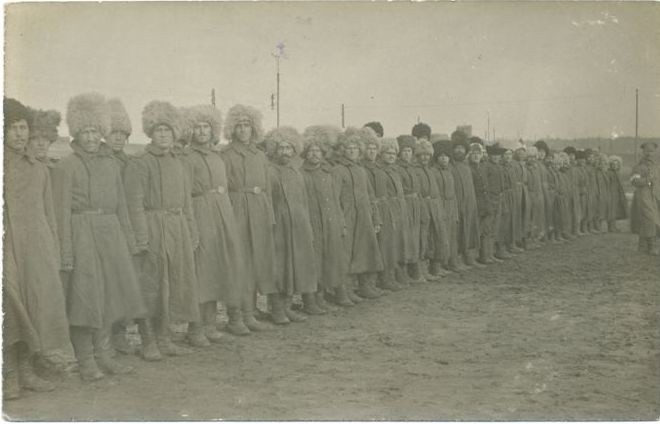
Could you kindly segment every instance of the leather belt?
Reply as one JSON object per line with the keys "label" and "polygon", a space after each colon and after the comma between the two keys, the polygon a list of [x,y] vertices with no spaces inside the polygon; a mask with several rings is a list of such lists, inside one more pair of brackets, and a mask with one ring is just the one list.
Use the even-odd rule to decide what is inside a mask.
{"label": "leather belt", "polygon": [[209,194],[225,194],[227,191],[225,187],[223,186],[220,186],[213,188],[201,193],[193,194],[192,197],[194,198],[203,196]]}
{"label": "leather belt", "polygon": [[253,187],[241,188],[234,190],[231,191],[234,192],[245,193],[256,194],[254,195],[260,194],[264,192],[264,189],[258,186]]}
{"label": "leather belt", "polygon": [[79,210],[71,212],[74,214],[81,215],[114,215],[115,211],[106,210],[102,209],[90,209],[86,210]]}

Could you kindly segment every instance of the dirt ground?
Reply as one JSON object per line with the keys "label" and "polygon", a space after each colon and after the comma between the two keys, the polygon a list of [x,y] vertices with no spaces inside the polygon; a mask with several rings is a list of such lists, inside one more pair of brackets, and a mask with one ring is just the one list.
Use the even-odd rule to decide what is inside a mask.
{"label": "dirt ground", "polygon": [[449,277],[437,283],[422,284],[352,308],[254,336],[238,338],[227,335],[224,343],[183,358],[169,358],[160,363],[145,363],[135,356],[119,358],[137,367],[135,375],[107,378],[97,383],[83,384],[75,373],[61,380],[57,391],[50,393],[25,393],[22,399],[5,403],[4,412],[6,419],[37,420],[554,420],[657,420],[660,416],[660,324],[659,320],[660,260],[636,254],[636,238],[628,233],[584,237],[571,243],[550,245],[521,255],[505,263]]}

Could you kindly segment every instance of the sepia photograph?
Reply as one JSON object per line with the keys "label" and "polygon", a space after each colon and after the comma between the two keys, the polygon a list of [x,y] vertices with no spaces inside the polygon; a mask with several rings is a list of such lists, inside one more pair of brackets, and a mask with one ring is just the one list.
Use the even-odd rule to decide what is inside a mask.
{"label": "sepia photograph", "polygon": [[13,421],[660,421],[660,2],[649,1],[249,1],[4,2],[2,294],[2,419]]}

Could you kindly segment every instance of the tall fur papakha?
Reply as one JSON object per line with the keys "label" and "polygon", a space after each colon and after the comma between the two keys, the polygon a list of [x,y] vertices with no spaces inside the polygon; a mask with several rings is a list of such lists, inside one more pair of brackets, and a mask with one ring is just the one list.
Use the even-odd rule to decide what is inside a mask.
{"label": "tall fur papakha", "polygon": [[303,158],[310,146],[317,145],[320,147],[324,154],[331,152],[337,142],[341,130],[337,127],[330,125],[313,125],[306,128],[303,133],[303,141],[304,145],[302,153]]}
{"label": "tall fur papakha", "polygon": [[414,149],[414,153],[416,156],[422,154],[428,154],[432,156],[433,156],[434,151],[433,146],[430,141],[424,140],[419,140],[416,144]]}
{"label": "tall fur papakha", "polygon": [[57,141],[58,137],[58,127],[61,122],[61,113],[55,110],[39,110],[29,109],[31,117],[32,124],[30,132],[30,138],[43,137],[47,139],[51,143]]}
{"label": "tall fur papakha", "polygon": [[104,96],[98,93],[93,92],[78,95],[70,99],[67,107],[66,120],[70,136],[75,139],[78,133],[85,128],[94,127],[103,135],[108,134],[110,126],[110,110],[107,102]]}
{"label": "tall fur papakha", "polygon": [[380,148],[380,138],[377,133],[373,128],[366,126],[360,129],[363,141],[365,148],[370,145],[374,145],[378,148]]}
{"label": "tall fur papakha", "polygon": [[190,142],[192,139],[194,126],[198,123],[203,122],[207,123],[211,126],[212,132],[212,136],[211,140],[212,144],[217,144],[220,140],[221,136],[222,118],[221,111],[210,105],[196,105],[191,107],[185,108],[184,119],[187,125],[191,125],[190,132]]}
{"label": "tall fur papakha", "polygon": [[358,146],[361,152],[363,152],[366,146],[365,143],[367,141],[371,141],[372,138],[376,138],[375,133],[369,128],[363,128],[349,127],[338,137],[338,144],[344,147],[354,144]]}
{"label": "tall fur papakha", "polygon": [[252,107],[238,104],[229,109],[225,121],[224,132],[224,136],[229,142],[233,141],[234,130],[237,124],[243,120],[248,120],[252,126],[252,142],[256,144],[260,143],[262,141],[264,132],[262,125],[262,114],[256,109]]}
{"label": "tall fur papakha", "polygon": [[405,135],[400,135],[397,137],[397,141],[399,144],[399,150],[401,150],[405,148],[409,148],[414,152],[417,141],[415,137],[411,135],[407,135],[403,134]]}
{"label": "tall fur papakha", "polygon": [[399,151],[399,144],[397,140],[398,139],[387,137],[389,138],[383,138],[380,143],[380,153],[387,152],[385,151],[392,150],[398,155]]}
{"label": "tall fur papakha", "polygon": [[181,115],[178,109],[168,102],[160,101],[152,101],[145,106],[142,113],[142,123],[143,131],[147,136],[151,138],[154,128],[159,125],[166,125],[171,128],[174,134],[174,139],[179,140],[181,136],[183,123]]}
{"label": "tall fur papakha", "polygon": [[108,135],[115,131],[122,132],[127,136],[130,136],[132,132],[132,127],[130,118],[123,104],[119,98],[113,98],[108,100],[108,105],[110,113],[110,127]]}
{"label": "tall fur papakha", "polygon": [[294,127],[285,126],[277,128],[271,130],[265,135],[264,140],[267,155],[270,157],[275,156],[277,148],[280,143],[288,143],[293,147],[295,154],[300,154],[302,150],[302,137]]}

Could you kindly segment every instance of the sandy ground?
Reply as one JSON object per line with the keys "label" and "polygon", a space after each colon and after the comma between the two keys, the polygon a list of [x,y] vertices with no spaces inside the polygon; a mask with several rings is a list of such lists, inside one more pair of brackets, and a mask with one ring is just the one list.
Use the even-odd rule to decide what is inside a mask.
{"label": "sandy ground", "polygon": [[5,418],[35,420],[372,420],[657,420],[660,416],[660,327],[659,322],[660,260],[636,254],[636,238],[629,234],[609,234],[588,237],[527,252],[505,263],[446,278],[440,282],[417,285],[360,306],[246,338],[226,337],[226,342],[183,358],[169,358],[160,363],[145,363],[138,358],[121,356],[120,360],[138,367],[134,375],[107,378],[100,382],[83,384],[75,373],[61,380],[57,391],[43,394],[25,392],[22,399],[4,403]]}

